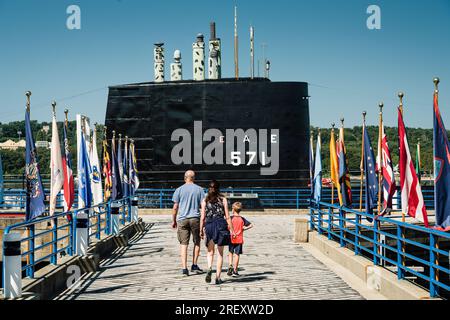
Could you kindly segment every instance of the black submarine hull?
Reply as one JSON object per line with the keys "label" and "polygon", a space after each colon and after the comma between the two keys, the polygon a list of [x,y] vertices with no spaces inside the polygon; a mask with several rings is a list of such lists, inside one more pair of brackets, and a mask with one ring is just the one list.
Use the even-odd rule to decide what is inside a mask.
{"label": "black submarine hull", "polygon": [[[113,130],[135,140],[140,188],[170,188],[179,186],[186,170],[193,169],[196,173],[196,181],[201,185],[206,185],[209,180],[217,179],[223,187],[261,188],[305,187],[309,181],[309,134],[310,127],[308,93],[308,84],[303,82],[272,82],[266,79],[229,79],[198,81],[184,81],[157,83],[144,83],[114,86],[109,88],[109,92],[105,124],[108,128],[108,135],[110,139]],[[269,165],[261,160],[259,151],[254,162],[248,165],[249,158],[243,158],[240,166],[224,163],[207,164],[203,159],[195,158],[196,149],[192,141],[192,160],[181,164],[174,160],[172,152],[179,141],[174,141],[172,136],[177,129],[183,129],[190,134],[190,139],[198,141],[198,130],[194,133],[194,123],[201,124],[203,133],[209,129],[215,129],[224,134],[231,129],[255,130],[259,137],[260,132],[268,132],[269,138],[267,154],[271,153],[270,138],[274,139],[278,144],[278,169],[275,174],[263,175],[260,168]],[[203,151],[210,142],[204,140],[201,144]],[[270,136],[278,129],[278,138]]]}

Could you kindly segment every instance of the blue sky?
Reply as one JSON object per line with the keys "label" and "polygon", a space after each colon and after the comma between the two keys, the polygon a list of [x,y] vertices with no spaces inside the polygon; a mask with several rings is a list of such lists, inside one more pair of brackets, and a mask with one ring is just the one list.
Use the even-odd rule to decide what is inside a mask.
{"label": "blue sky", "polygon": [[[249,76],[249,27],[252,23],[256,30],[256,58],[262,58],[261,43],[267,43],[266,55],[272,63],[271,76],[272,81],[305,81],[310,83],[310,103],[311,123],[316,126],[327,127],[344,115],[347,126],[360,125],[362,110],[368,110],[368,124],[377,124],[378,102],[385,101],[385,125],[396,126],[397,91],[405,91],[405,123],[411,127],[432,127],[432,111],[433,76],[441,77],[440,104],[444,120],[450,129],[450,0],[413,1],[407,0],[372,1],[359,0],[271,1],[229,0],[163,1],[121,0],[0,0],[0,122],[6,122],[24,119],[24,91],[32,90],[32,119],[50,121],[51,113],[50,101],[54,99],[59,103],[58,116],[62,120],[64,108],[69,107],[72,119],[76,113],[83,113],[100,123],[104,122],[107,97],[107,86],[127,83],[153,81],[153,42],[165,41],[167,66],[172,60],[173,51],[180,48],[183,58],[184,78],[192,78],[192,44],[197,33],[202,32],[209,40],[209,21],[216,21],[218,35],[222,40],[223,77],[233,77],[233,6],[237,3],[239,12],[240,60],[241,76]],[[81,30],[67,30],[66,25],[66,9],[71,3],[81,7]],[[381,7],[381,30],[369,30],[366,26],[367,6],[375,4]]]}

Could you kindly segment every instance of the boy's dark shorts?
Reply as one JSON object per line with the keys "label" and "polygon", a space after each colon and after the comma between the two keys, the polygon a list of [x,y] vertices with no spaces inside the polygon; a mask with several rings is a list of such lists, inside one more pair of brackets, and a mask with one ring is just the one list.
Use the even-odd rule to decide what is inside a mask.
{"label": "boy's dark shorts", "polygon": [[178,226],[177,234],[178,238],[179,241],[181,245],[188,245],[190,240],[190,236],[192,233],[193,239],[193,243],[196,245],[200,245],[201,240],[200,235],[200,219],[198,218],[191,218],[183,220],[177,222]]}
{"label": "boy's dark shorts", "polygon": [[239,255],[243,254],[243,244],[234,244],[230,243],[229,248],[229,252],[235,254]]}

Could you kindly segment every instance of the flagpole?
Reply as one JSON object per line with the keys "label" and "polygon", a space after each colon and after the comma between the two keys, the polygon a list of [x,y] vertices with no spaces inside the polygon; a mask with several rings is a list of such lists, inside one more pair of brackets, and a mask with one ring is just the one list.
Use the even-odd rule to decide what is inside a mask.
{"label": "flagpole", "polygon": [[[331,203],[333,206],[334,202],[334,183],[332,179],[331,180],[332,189],[331,192]],[[331,124],[332,128],[332,138],[334,139],[335,123],[333,123]],[[332,161],[333,161],[333,159],[329,159]],[[331,166],[330,164],[330,168],[331,170]],[[332,174],[331,175],[332,177]]]}
{"label": "flagpole", "polygon": [[[399,91],[398,96],[400,100],[399,108],[402,116],[403,116],[403,103],[404,93]],[[401,207],[402,215],[402,221],[404,224],[406,220],[406,216],[405,213],[403,209],[404,208],[404,204],[402,204],[402,209]],[[400,191],[401,193],[401,188]]]}
{"label": "flagpole", "polygon": [[[438,98],[439,92],[438,84],[439,86],[440,80],[437,76],[433,80],[435,87],[435,91],[434,93],[437,101]],[[435,263],[438,267],[439,265],[439,257],[440,255],[438,251],[437,253],[435,257]],[[435,270],[435,280],[438,281],[439,281],[439,269]],[[435,248],[438,250],[439,250],[439,237],[437,237],[437,241],[435,241]],[[435,194],[435,202],[437,198],[436,195],[436,185],[434,186]],[[419,164],[420,162],[420,157],[419,159]],[[436,206],[435,204],[435,208],[436,210]],[[435,169],[434,172],[436,172]],[[435,181],[436,183],[436,178]]]}
{"label": "flagpole", "polygon": [[[30,216],[30,191],[29,193],[30,188],[29,184],[29,180],[26,176],[26,218],[27,220]],[[25,92],[26,98],[26,111],[29,115],[30,111],[30,104],[31,106],[30,99],[32,92],[30,91]],[[26,258],[27,264],[27,266],[30,262],[30,258],[31,252],[32,251],[31,247],[33,244],[33,240],[29,240],[28,243],[28,249],[27,249],[29,253]],[[30,238],[31,229],[34,225],[27,227],[27,238]],[[27,269],[27,273],[28,275],[28,271]]]}
{"label": "flagpole", "polygon": [[364,170],[364,134],[366,119],[367,112],[365,111],[362,113],[363,117],[363,126],[362,131],[361,150],[361,154],[360,173],[361,173],[360,178],[360,204],[359,211],[362,211],[363,195],[363,190]]}
{"label": "flagpole", "polygon": [[382,136],[383,114],[383,109],[384,105],[382,101],[379,105],[380,112],[379,113],[379,130],[378,149],[379,157],[378,162],[379,160],[378,169],[378,199],[377,214],[380,215],[381,211],[381,198],[382,192],[381,188],[382,184],[382,159],[383,159],[381,147],[382,147]]}

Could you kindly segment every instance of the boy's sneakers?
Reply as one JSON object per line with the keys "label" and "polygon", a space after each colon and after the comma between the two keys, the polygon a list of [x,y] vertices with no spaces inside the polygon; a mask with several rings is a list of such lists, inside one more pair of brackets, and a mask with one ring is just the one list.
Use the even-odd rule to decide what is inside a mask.
{"label": "boy's sneakers", "polygon": [[200,266],[196,265],[193,264],[191,267],[191,272],[202,273],[203,273],[203,270],[198,267]]}
{"label": "boy's sneakers", "polygon": [[224,283],[223,282],[221,279],[216,278],[215,283],[216,285],[220,285]]}
{"label": "boy's sneakers", "polygon": [[232,274],[232,276],[235,277],[239,277],[240,275],[237,270],[235,272],[233,269]]}
{"label": "boy's sneakers", "polygon": [[207,272],[207,274],[205,280],[207,283],[211,283],[212,271],[212,269],[209,269]]}
{"label": "boy's sneakers", "polygon": [[228,268],[227,274],[228,276],[232,276],[233,274],[233,267],[231,264]]}
{"label": "boy's sneakers", "polygon": [[188,269],[183,269],[182,271],[182,275],[185,276],[189,276],[189,272]]}

